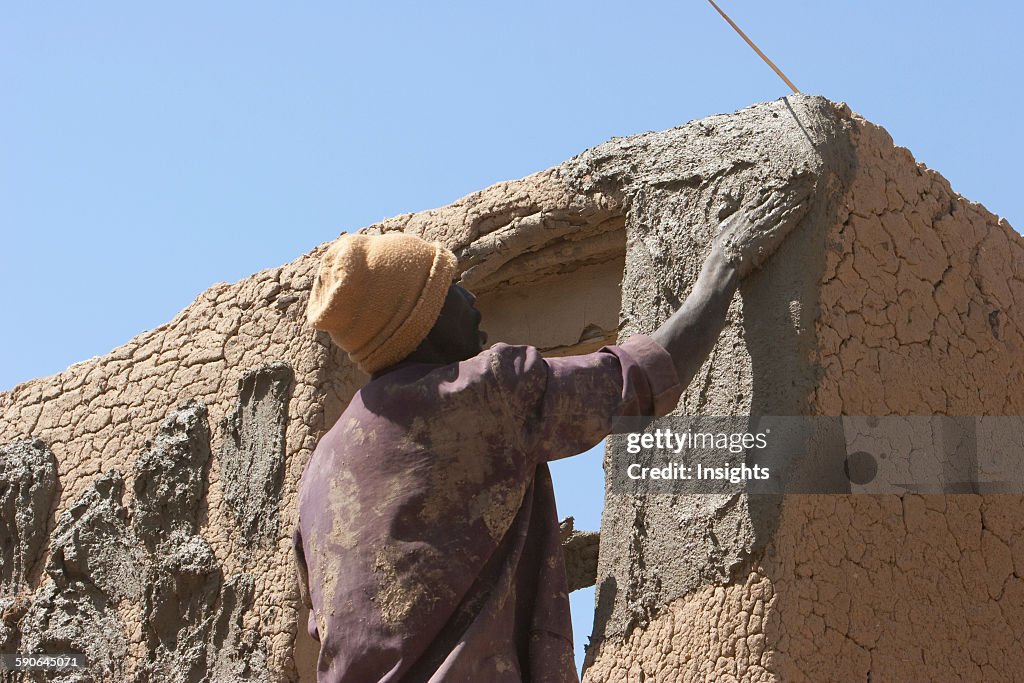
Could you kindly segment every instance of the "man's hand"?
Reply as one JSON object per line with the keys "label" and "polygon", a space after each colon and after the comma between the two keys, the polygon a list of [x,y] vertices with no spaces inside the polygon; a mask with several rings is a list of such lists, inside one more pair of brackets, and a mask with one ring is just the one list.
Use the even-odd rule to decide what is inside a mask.
{"label": "man's hand", "polygon": [[773,252],[806,213],[813,181],[810,173],[792,177],[781,185],[762,189],[754,202],[738,210],[723,222],[693,288],[681,307],[649,336],[671,354],[681,385],[687,386],[714,346],[724,325],[727,310],[741,278],[763,263]]}
{"label": "man's hand", "polygon": [[735,268],[741,279],[764,263],[773,253],[805,215],[809,207],[810,192],[813,187],[813,175],[803,173],[792,177],[781,186],[767,186],[761,189],[752,202],[742,207],[720,223],[714,246],[718,248]]}

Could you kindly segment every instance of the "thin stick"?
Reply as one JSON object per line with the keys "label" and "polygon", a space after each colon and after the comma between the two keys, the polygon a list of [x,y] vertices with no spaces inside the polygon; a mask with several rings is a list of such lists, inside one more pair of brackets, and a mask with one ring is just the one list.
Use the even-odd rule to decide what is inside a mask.
{"label": "thin stick", "polygon": [[793,91],[795,93],[800,93],[798,89],[786,76],[747,36],[713,0],[707,0],[740,36]]}

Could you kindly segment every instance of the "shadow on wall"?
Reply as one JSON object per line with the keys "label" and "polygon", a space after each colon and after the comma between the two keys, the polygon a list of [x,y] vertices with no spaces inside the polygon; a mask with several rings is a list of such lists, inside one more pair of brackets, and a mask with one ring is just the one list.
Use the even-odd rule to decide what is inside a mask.
{"label": "shadow on wall", "polygon": [[319,642],[311,637],[307,626],[310,616],[310,610],[301,604],[298,614],[296,639],[294,649],[294,657],[300,683],[316,683],[316,672],[319,653]]}

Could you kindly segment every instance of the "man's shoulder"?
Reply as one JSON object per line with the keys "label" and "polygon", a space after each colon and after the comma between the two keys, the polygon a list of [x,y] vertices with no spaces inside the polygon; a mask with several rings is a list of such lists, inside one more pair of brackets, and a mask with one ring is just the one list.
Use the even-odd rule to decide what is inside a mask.
{"label": "man's shoulder", "polygon": [[418,363],[401,364],[393,370],[372,379],[358,391],[365,396],[380,393],[396,394],[406,388],[414,390],[417,386],[469,385],[476,381],[490,379],[500,380],[535,371],[543,362],[543,356],[535,346],[510,344],[498,342],[467,359],[446,364]]}
{"label": "man's shoulder", "polygon": [[520,394],[538,382],[524,381],[532,377],[541,378],[547,375],[539,349],[532,346],[497,343],[470,358],[450,364],[408,363],[373,378],[356,392],[336,422],[321,440],[344,438],[347,433],[364,429],[370,425],[379,428],[412,424],[416,419],[433,419],[440,414],[448,414],[455,410],[464,411],[474,407],[480,410],[490,407],[495,410],[508,402],[509,394]]}

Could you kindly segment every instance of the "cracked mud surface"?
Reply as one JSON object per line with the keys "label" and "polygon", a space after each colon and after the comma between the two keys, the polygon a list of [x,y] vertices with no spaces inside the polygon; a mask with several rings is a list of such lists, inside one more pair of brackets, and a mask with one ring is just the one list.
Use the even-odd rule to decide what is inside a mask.
{"label": "cracked mud surface", "polygon": [[[743,283],[721,343],[681,401],[680,410],[708,414],[1020,414],[1024,408],[1021,326],[1024,264],[1021,238],[1004,222],[952,192],[942,177],[919,166],[879,128],[820,98],[794,97],[656,133],[614,139],[546,171],[481,190],[440,209],[399,216],[365,228],[369,232],[403,230],[442,242],[458,254],[464,284],[477,292],[491,340],[535,344],[554,354],[582,352],[654,327],[679,302],[695,278],[722,203],[737,202],[764,183],[804,169],[816,177],[815,203],[769,268]],[[290,535],[298,482],[312,449],[365,379],[326,338],[305,328],[302,312],[322,246],[286,265],[212,287],[171,321],[106,354],[0,394],[1,512],[16,541],[3,546],[0,640],[41,651],[59,642],[88,642],[104,675],[187,681],[199,660],[221,680],[310,680],[315,653],[293,579]],[[826,677],[838,663],[859,675],[932,677],[946,671],[994,680],[1020,664],[1024,549],[1013,533],[1023,518],[1019,496],[788,498],[784,506],[753,512],[744,497],[668,506],[654,500],[609,500],[601,538],[596,644],[590,655],[588,680],[698,680],[714,673],[751,681]],[[580,581],[591,580],[593,536],[579,547]]]}
{"label": "cracked mud surface", "polygon": [[[620,517],[633,523],[642,512],[646,533],[632,542],[618,541],[624,555],[602,551],[602,562],[623,558],[605,572],[604,628],[609,638],[591,652],[584,681],[809,680],[1014,680],[1024,660],[1019,621],[1024,611],[1024,543],[1011,530],[1024,522],[1024,502],[1019,495],[787,496],[783,504],[753,511],[743,498],[673,503],[608,499],[601,538],[615,538],[608,525]],[[789,410],[790,414],[855,415],[1019,415],[1024,407],[1024,240],[1004,221],[954,193],[942,176],[917,164],[907,150],[896,147],[882,128],[839,110],[856,154],[852,174],[835,173],[844,186],[840,202],[820,213],[820,225],[803,227],[796,240],[824,239],[821,251],[798,261],[814,275],[810,283],[788,275],[784,259],[795,258],[800,244],[787,244],[765,279],[744,285],[713,363],[684,396],[681,410],[716,414]],[[777,329],[790,328],[768,355],[761,348],[763,329],[775,316]],[[692,552],[681,564],[669,554],[681,535]],[[790,375],[780,389],[778,365]]]}

